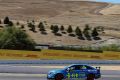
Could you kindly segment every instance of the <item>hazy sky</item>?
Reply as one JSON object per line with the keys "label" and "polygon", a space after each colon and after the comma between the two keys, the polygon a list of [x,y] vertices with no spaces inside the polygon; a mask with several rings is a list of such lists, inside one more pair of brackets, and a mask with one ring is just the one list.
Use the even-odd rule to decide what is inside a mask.
{"label": "hazy sky", "polygon": [[95,0],[98,1],[109,2],[116,3],[120,3],[120,0]]}

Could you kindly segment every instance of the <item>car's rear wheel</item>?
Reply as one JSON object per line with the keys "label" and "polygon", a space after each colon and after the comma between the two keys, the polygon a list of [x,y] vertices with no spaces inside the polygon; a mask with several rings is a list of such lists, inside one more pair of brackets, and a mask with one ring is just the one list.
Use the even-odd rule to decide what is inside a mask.
{"label": "car's rear wheel", "polygon": [[92,74],[90,74],[87,76],[87,80],[94,80],[94,75]]}
{"label": "car's rear wheel", "polygon": [[62,74],[58,74],[55,76],[55,80],[62,80],[63,79],[63,75]]}

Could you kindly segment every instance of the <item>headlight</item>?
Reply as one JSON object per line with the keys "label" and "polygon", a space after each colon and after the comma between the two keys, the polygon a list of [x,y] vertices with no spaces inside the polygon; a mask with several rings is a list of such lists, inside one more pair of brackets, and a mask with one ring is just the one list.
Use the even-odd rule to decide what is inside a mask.
{"label": "headlight", "polygon": [[52,72],[50,72],[49,75],[54,73]]}
{"label": "headlight", "polygon": [[55,73],[53,72],[49,72],[48,75],[53,75]]}

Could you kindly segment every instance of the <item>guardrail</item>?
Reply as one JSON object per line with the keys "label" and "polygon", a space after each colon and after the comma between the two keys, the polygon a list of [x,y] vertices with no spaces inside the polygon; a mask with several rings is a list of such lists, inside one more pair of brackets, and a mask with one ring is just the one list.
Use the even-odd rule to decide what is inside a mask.
{"label": "guardrail", "polygon": [[0,64],[108,64],[106,65],[111,64],[116,65],[120,65],[120,60],[0,60]]}

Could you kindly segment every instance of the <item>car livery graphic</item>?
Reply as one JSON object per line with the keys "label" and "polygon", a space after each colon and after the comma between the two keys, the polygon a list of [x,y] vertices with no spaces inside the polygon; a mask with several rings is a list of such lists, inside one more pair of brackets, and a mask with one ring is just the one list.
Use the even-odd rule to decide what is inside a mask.
{"label": "car livery graphic", "polygon": [[52,70],[48,72],[47,77],[48,80],[64,80],[62,79],[69,80],[92,80],[97,79],[101,77],[100,68],[100,67],[93,68],[95,67],[93,67],[88,65],[74,64],[72,65],[71,65],[67,67],[63,68],[65,69],[57,70]]}

